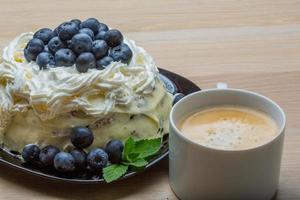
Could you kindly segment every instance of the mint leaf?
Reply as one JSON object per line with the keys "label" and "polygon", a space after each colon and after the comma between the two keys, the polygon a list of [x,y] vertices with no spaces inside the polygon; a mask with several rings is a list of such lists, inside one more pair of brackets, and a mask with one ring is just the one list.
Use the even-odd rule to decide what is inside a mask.
{"label": "mint leaf", "polygon": [[138,159],[133,162],[125,162],[124,164],[133,166],[138,168],[146,166],[148,163],[145,159],[141,158],[139,159]]}
{"label": "mint leaf", "polygon": [[159,151],[161,147],[161,138],[157,138],[153,139],[146,139],[140,140],[135,142],[135,145],[133,151],[135,153],[139,153],[139,158],[146,158],[153,155]]}
{"label": "mint leaf", "polygon": [[135,146],[135,142],[133,138],[129,137],[125,142],[124,147],[123,156],[123,160],[130,161],[131,159],[130,157],[129,159],[130,152],[131,154]]}
{"label": "mint leaf", "polygon": [[129,153],[131,154],[127,155],[127,157],[126,161],[131,162],[132,162],[138,159],[140,155],[139,153]]}
{"label": "mint leaf", "polygon": [[104,168],[103,169],[103,176],[106,182],[109,183],[113,181],[118,179],[125,174],[128,168],[128,165],[124,165],[122,164],[120,165],[114,164],[111,165]]}

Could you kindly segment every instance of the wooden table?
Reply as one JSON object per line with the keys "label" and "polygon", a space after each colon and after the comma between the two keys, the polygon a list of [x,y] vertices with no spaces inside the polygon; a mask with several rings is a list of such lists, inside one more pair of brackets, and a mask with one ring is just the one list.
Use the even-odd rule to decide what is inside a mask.
{"label": "wooden table", "polygon": [[[221,81],[226,82],[232,87],[243,88],[256,91],[268,96],[278,102],[285,109],[287,116],[286,136],[279,189],[277,199],[300,199],[300,82],[300,1],[294,0],[189,0],[184,1],[158,0],[145,1],[135,0],[129,0],[125,1],[117,0],[98,1],[94,0],[58,1],[39,1],[1,0],[0,25],[1,29],[0,38],[0,48],[4,47],[11,39],[23,32],[36,30],[42,27],[54,27],[63,21],[73,18],[79,18],[83,19],[93,16],[112,26],[120,29],[129,37],[137,41],[138,45],[143,46],[155,59],[157,65],[173,71],[189,78],[203,88],[215,87],[216,83]],[[39,178],[19,173],[0,165],[0,199],[11,200],[22,199],[89,199],[147,199],[176,199],[168,184],[168,164],[166,159],[157,166],[143,174],[123,182],[107,185],[70,185],[45,181]]]}

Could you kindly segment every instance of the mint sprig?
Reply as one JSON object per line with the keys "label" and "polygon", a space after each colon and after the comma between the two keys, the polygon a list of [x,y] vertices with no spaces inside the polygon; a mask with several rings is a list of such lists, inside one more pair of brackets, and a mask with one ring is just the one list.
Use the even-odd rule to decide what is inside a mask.
{"label": "mint sprig", "polygon": [[147,159],[152,156],[154,155],[160,150],[162,142],[162,138],[149,139],[135,140],[134,139],[130,137],[125,141],[123,153],[123,159],[122,163],[118,164],[113,164],[108,166],[103,169],[103,176],[106,182],[109,183],[120,178],[121,177],[126,173],[128,169],[132,169],[134,170],[139,169],[145,167],[148,163]]}

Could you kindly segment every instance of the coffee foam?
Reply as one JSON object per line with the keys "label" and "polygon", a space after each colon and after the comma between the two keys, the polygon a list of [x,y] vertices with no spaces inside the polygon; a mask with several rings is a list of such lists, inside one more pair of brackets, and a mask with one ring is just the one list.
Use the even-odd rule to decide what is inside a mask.
{"label": "coffee foam", "polygon": [[206,108],[188,116],[180,124],[180,130],[185,136],[202,145],[213,148],[233,150],[252,148],[253,147],[258,146],[272,139],[276,135],[278,128],[274,120],[266,114],[260,111],[241,106],[223,105],[209,108]]}

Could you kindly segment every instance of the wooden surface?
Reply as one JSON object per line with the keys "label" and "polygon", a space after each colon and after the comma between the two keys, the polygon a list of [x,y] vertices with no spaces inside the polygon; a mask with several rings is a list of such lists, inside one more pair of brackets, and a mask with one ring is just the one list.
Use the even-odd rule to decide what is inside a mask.
{"label": "wooden surface", "polygon": [[[214,87],[217,82],[221,81],[226,82],[232,87],[243,88],[256,91],[268,96],[278,102],[285,109],[287,116],[287,126],[279,190],[277,199],[300,199],[300,70],[300,1],[294,0],[182,0],[171,1],[153,0],[149,1],[131,0],[123,1],[119,0],[95,1],[90,0],[62,1],[41,1],[1,0],[0,5],[1,10],[0,15],[0,48],[4,47],[10,40],[22,32],[33,31],[42,27],[53,27],[65,20],[76,18],[84,19],[93,16],[114,27],[119,28],[126,36],[136,40],[138,44],[144,47],[155,59],[157,65],[173,71],[189,78],[203,88]],[[0,199],[10,200],[25,199],[89,199],[147,199],[176,199],[168,184],[168,164],[166,160],[144,174],[129,180],[109,185],[70,185],[45,181],[39,178],[22,174],[0,165]]]}

